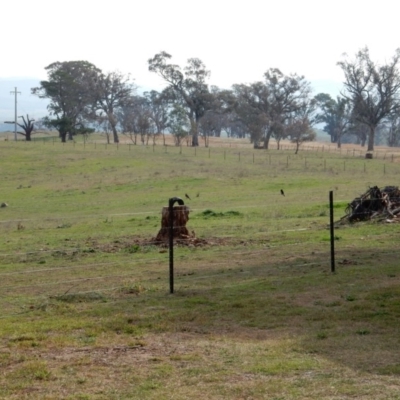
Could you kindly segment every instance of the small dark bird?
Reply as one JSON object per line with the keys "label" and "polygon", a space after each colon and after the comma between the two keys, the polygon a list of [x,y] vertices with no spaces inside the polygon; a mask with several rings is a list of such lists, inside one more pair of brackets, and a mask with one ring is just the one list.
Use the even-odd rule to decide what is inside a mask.
{"label": "small dark bird", "polygon": [[200,195],[200,193],[197,193],[196,197],[199,197]]}
{"label": "small dark bird", "polygon": [[284,191],[281,189],[280,191],[281,195],[285,196]]}
{"label": "small dark bird", "polygon": [[191,199],[188,194],[185,194],[185,197],[190,200],[191,200]]}

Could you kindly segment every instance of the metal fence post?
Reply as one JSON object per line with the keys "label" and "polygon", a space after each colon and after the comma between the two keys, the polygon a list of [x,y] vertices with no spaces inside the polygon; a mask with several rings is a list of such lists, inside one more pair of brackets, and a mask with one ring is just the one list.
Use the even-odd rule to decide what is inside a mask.
{"label": "metal fence post", "polygon": [[330,233],[331,253],[331,273],[335,272],[335,259],[334,240],[335,240],[334,235],[334,218],[333,197],[333,191],[329,191],[330,215]]}
{"label": "metal fence post", "polygon": [[184,205],[184,201],[181,198],[175,197],[169,199],[169,255],[169,273],[170,289],[170,293],[173,294],[174,292],[174,264],[173,241],[174,231],[173,222],[174,224],[173,206],[176,201],[180,205]]}

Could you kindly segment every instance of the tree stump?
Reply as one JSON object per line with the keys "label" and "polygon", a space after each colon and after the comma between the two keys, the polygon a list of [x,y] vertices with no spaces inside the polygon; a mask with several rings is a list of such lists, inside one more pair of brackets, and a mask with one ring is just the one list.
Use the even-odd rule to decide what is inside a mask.
{"label": "tree stump", "polygon": [[[191,236],[186,226],[186,224],[189,219],[189,207],[183,205],[173,206],[173,239],[187,239]],[[168,243],[169,239],[170,225],[170,218],[169,207],[163,207],[162,211],[161,228],[157,235],[155,239],[156,242],[161,242]]]}

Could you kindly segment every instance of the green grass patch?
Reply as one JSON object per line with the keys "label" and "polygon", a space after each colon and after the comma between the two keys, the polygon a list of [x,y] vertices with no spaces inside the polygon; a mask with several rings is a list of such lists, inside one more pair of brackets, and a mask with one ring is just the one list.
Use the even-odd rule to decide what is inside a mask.
{"label": "green grass patch", "polygon": [[[343,225],[335,230],[336,274],[330,273],[329,191],[334,191],[335,221],[342,217],[349,202],[372,185],[396,185],[400,167],[379,155],[366,164],[358,152],[330,147],[315,149],[303,147],[296,157],[291,150],[254,151],[250,144],[234,140],[222,147],[202,148],[150,146],[107,145],[94,136],[89,141],[63,144],[49,139],[28,143],[0,142],[4,174],[0,195],[0,201],[9,205],[0,209],[2,236],[0,243],[0,303],[2,311],[0,330],[0,398],[164,399],[173,398],[238,399],[242,398],[309,399],[348,398],[397,399],[400,353],[398,349],[400,301],[398,262],[399,225],[370,222]],[[190,211],[187,229],[198,239],[174,247],[174,294],[169,294],[169,250],[152,242],[161,226],[161,211],[174,196],[183,198]]]}

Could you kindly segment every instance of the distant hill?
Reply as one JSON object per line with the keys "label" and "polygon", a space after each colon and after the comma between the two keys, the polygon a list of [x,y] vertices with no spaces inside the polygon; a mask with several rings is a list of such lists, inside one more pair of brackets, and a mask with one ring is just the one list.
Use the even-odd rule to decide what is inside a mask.
{"label": "distant hill", "polygon": [[48,102],[37,97],[31,94],[31,88],[39,86],[39,79],[27,78],[0,78],[0,132],[9,130],[13,131],[14,129],[13,125],[4,124],[4,121],[14,121],[15,109],[15,96],[13,93],[16,87],[18,92],[17,99],[17,112],[18,116],[22,115],[26,116],[28,113],[31,118],[40,118],[47,115],[47,106]]}

